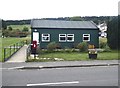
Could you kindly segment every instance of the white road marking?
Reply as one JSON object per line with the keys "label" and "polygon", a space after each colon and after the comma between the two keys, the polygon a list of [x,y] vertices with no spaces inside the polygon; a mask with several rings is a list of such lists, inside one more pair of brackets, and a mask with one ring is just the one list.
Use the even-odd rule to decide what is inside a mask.
{"label": "white road marking", "polygon": [[47,85],[51,85],[64,84],[75,84],[80,82],[78,81],[74,81],[70,82],[60,82],[50,83],[46,83],[34,84],[27,84],[27,86],[42,86]]}

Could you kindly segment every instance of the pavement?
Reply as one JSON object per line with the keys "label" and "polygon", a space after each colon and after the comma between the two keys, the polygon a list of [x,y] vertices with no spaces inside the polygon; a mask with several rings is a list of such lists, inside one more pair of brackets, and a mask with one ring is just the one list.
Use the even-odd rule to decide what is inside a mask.
{"label": "pavement", "polygon": [[119,65],[119,61],[117,60],[91,60],[87,61],[62,61],[48,62],[31,62],[17,63],[3,63],[2,66],[3,68],[16,69],[24,69],[22,70],[27,69],[44,69],[57,68],[61,68],[76,67],[86,67],[101,66],[116,66],[114,65],[118,66]]}
{"label": "pavement", "polygon": [[26,53],[27,45],[24,45],[21,49],[16,52],[10,59],[6,61],[6,63],[10,63],[19,62],[25,62],[26,60]]}

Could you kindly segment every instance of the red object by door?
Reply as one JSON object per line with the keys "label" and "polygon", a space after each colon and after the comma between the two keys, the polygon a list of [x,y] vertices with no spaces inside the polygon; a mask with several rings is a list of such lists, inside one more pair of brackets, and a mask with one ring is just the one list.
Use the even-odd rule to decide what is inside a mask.
{"label": "red object by door", "polygon": [[32,41],[32,48],[35,49],[37,48],[37,41]]}

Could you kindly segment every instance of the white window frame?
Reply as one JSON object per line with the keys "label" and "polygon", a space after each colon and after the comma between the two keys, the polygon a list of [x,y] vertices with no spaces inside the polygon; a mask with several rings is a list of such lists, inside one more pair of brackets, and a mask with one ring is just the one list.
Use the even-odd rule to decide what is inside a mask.
{"label": "white window frame", "polygon": [[[42,38],[42,42],[50,42],[50,34],[46,33],[43,33],[41,38]],[[44,40],[43,38],[46,37],[48,37],[48,40]],[[46,35],[48,36],[45,36]]]}
{"label": "white window frame", "polygon": [[[67,34],[67,42],[74,42],[74,34]],[[68,40],[69,37],[72,37],[72,40]]]}
{"label": "white window frame", "polygon": [[[59,42],[66,42],[66,34],[59,34]],[[60,40],[61,37],[65,37],[65,40]]]}
{"label": "white window frame", "polygon": [[[83,41],[90,41],[90,34],[83,34]],[[84,37],[89,37],[88,38],[88,40],[84,40]],[[88,36],[86,36],[86,35],[87,35]]]}

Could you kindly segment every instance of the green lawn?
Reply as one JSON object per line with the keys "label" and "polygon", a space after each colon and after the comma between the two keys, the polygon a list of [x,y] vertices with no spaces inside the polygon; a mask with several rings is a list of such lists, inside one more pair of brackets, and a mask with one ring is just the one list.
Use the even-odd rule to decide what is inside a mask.
{"label": "green lawn", "polygon": [[3,49],[4,47],[8,47],[9,46],[17,43],[21,41],[29,40],[30,42],[30,38],[28,37],[24,38],[0,38],[0,45],[1,43],[0,48],[0,57],[1,55],[0,60],[1,62],[3,59]]}
{"label": "green lawn", "polygon": [[5,47],[9,46],[16,43],[21,41],[30,40],[30,38],[28,37],[24,37],[26,38],[2,38],[2,48]]}
{"label": "green lawn", "polygon": [[75,52],[71,53],[64,53],[58,52],[60,53],[52,53],[44,54],[42,55],[41,53],[40,58],[61,58],[65,60],[74,60],[72,61],[77,60],[88,60],[87,53],[79,53]]}
{"label": "green lawn", "polygon": [[[88,60],[92,60],[90,59],[89,58],[88,53],[74,52],[69,53],[65,52],[55,52],[53,53],[42,53],[39,55],[39,59],[33,60],[32,60],[31,59],[27,61],[31,61],[54,61],[54,58],[61,58],[65,60],[63,61],[73,61]],[[98,53],[98,56],[96,60],[117,60],[118,58],[118,52],[116,51],[112,51],[110,52],[102,52]],[[52,58],[49,60],[44,60],[40,58]]]}
{"label": "green lawn", "polygon": [[[117,60],[118,58],[118,51],[113,51],[111,52],[106,52],[98,53],[98,60]],[[120,58],[119,57],[119,59],[120,59]]]}

